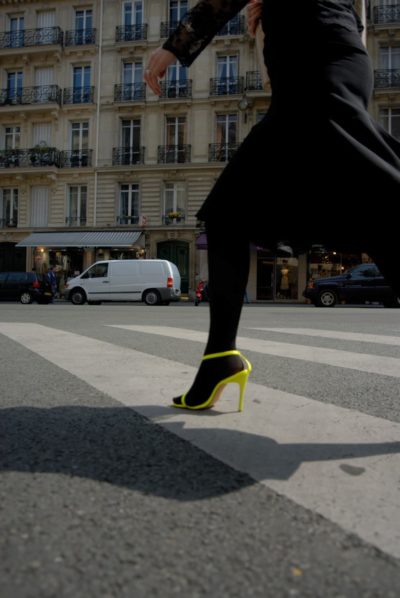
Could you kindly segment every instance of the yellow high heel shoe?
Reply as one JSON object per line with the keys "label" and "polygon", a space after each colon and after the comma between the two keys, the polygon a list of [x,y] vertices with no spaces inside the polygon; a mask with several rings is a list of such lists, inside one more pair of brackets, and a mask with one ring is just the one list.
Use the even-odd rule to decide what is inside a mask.
{"label": "yellow high heel shoe", "polygon": [[171,406],[192,410],[200,410],[210,408],[214,405],[219,398],[225,386],[230,383],[237,383],[240,388],[239,405],[238,410],[240,413],[243,409],[244,394],[249,375],[252,369],[251,363],[237,350],[232,350],[218,353],[210,354],[203,356],[202,361],[222,357],[234,355],[238,355],[242,358],[244,365],[244,369],[234,374],[223,379],[216,384],[209,398],[204,402],[200,404],[191,406],[186,404],[186,393],[180,397],[180,404],[174,403]]}

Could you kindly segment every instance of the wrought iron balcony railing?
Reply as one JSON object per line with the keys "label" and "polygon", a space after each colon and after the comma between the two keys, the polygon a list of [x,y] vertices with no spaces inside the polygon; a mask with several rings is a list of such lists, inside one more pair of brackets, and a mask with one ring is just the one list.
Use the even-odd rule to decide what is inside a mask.
{"label": "wrought iron balcony railing", "polygon": [[181,98],[183,99],[192,97],[192,80],[186,80],[184,81],[163,81],[161,84],[161,99],[177,99]]}
{"label": "wrought iron balcony railing", "polygon": [[226,77],[222,78],[210,78],[210,96],[221,96],[241,94],[244,92],[244,77]]}
{"label": "wrought iron balcony railing", "polygon": [[94,86],[85,86],[82,87],[65,88],[63,94],[63,104],[86,104],[94,102]]}
{"label": "wrought iron balcony railing", "polygon": [[209,162],[224,162],[230,160],[240,145],[237,143],[221,143],[219,144],[209,144]]}
{"label": "wrought iron balcony railing", "polygon": [[91,45],[96,43],[96,29],[90,28],[85,29],[81,29],[71,30],[65,32],[65,40],[64,42],[65,46],[72,46]]}
{"label": "wrought iron balcony railing", "polygon": [[139,216],[137,215],[120,215],[118,216],[117,217],[117,224],[123,225],[134,224],[138,224],[139,220]]}
{"label": "wrought iron balcony railing", "polygon": [[92,166],[92,150],[88,149],[84,150],[80,150],[60,151],[60,167],[74,168],[75,167],[88,167]]}
{"label": "wrought iron balcony railing", "polygon": [[180,209],[175,210],[177,211],[170,211],[165,213],[162,218],[163,223],[167,225],[173,224],[177,224],[183,222],[185,222],[185,214],[184,210]]}
{"label": "wrought iron balcony railing", "polygon": [[375,24],[396,23],[400,24],[400,5],[393,3],[392,5],[380,6],[375,6],[373,12],[373,21]]}
{"label": "wrought iron balcony railing", "polygon": [[146,83],[138,83],[126,84],[118,85],[120,84],[115,85],[114,92],[114,101],[117,102],[142,101],[145,100],[146,92]]}
{"label": "wrought iron balcony railing", "polygon": [[257,71],[250,71],[246,73],[246,90],[249,91],[262,91],[263,89],[261,77],[260,73]]}
{"label": "wrought iron balcony railing", "polygon": [[158,146],[158,163],[183,163],[190,162],[191,158],[191,145],[165,145],[163,146]]}
{"label": "wrought iron balcony railing", "polygon": [[0,106],[10,105],[48,104],[53,103],[61,104],[61,95],[62,97],[61,89],[56,85],[47,85],[43,86],[25,87],[21,88],[5,89],[0,90]]}
{"label": "wrought iron balcony railing", "polygon": [[245,19],[244,16],[237,16],[230,20],[217,34],[219,36],[238,35],[243,35],[246,31]]}
{"label": "wrought iron balcony railing", "polygon": [[38,167],[59,166],[59,153],[56,148],[46,147],[39,147],[37,148],[4,150],[0,151],[0,168],[25,167]]}
{"label": "wrought iron balcony railing", "polygon": [[143,24],[141,25],[129,25],[117,26],[116,31],[116,42],[123,42],[140,41],[147,40],[148,32],[148,24]]}
{"label": "wrought iron balcony railing", "polygon": [[66,217],[65,222],[67,226],[86,226],[87,221],[86,217],[82,218],[74,216],[70,216]]}
{"label": "wrought iron balcony railing", "polygon": [[43,28],[22,30],[17,32],[9,31],[0,33],[0,49],[9,48],[30,47],[48,45],[61,45],[63,42],[63,33],[59,27],[47,27]]}
{"label": "wrought iron balcony railing", "polygon": [[112,163],[114,165],[125,165],[144,164],[144,159],[145,147],[134,147],[125,147],[113,148]]}
{"label": "wrought iron balcony railing", "polygon": [[379,69],[375,70],[374,77],[374,85],[375,89],[390,88],[400,88],[400,69]]}
{"label": "wrought iron balcony railing", "polygon": [[162,38],[166,38],[170,36],[174,31],[178,25],[179,21],[170,21],[166,22],[162,22],[160,26],[160,37]]}

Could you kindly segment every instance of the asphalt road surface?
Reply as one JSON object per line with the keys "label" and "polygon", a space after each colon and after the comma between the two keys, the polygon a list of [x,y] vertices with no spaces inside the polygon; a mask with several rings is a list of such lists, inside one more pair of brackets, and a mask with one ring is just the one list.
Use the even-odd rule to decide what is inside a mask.
{"label": "asphalt road surface", "polygon": [[0,598],[82,598],[224,597],[398,598],[400,581],[400,310],[373,307],[320,309],[309,306],[245,305],[238,346],[254,365],[242,413],[237,412],[237,387],[231,384],[213,409],[199,414],[170,408],[171,398],[188,390],[202,354],[208,323],[208,306],[187,304],[151,308],[140,304],[76,306],[59,302],[53,305],[0,304]]}

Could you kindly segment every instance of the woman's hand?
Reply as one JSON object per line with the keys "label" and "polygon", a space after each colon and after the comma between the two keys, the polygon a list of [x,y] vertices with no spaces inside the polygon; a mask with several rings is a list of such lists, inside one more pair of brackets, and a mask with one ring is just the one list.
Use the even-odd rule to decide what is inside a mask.
{"label": "woman's hand", "polygon": [[154,93],[159,96],[161,95],[161,89],[159,81],[165,74],[167,68],[176,61],[175,55],[169,51],[159,47],[151,55],[148,63],[144,72],[144,79]]}
{"label": "woman's hand", "polygon": [[251,36],[255,37],[258,24],[261,18],[263,0],[250,0],[247,9],[247,20],[248,24],[247,25],[248,31]]}

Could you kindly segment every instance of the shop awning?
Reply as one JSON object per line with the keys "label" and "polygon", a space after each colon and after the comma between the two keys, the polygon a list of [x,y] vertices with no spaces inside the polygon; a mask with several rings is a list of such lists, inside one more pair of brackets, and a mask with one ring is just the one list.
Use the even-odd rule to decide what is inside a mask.
{"label": "shop awning", "polygon": [[61,247],[65,248],[69,247],[82,248],[97,247],[99,248],[112,247],[118,248],[122,247],[143,246],[143,237],[141,231],[103,231],[89,232],[83,231],[81,232],[43,232],[33,233],[18,243],[16,247],[45,247],[52,248]]}
{"label": "shop awning", "polygon": [[202,233],[197,237],[196,242],[196,248],[199,249],[207,249],[207,235],[204,233]]}

